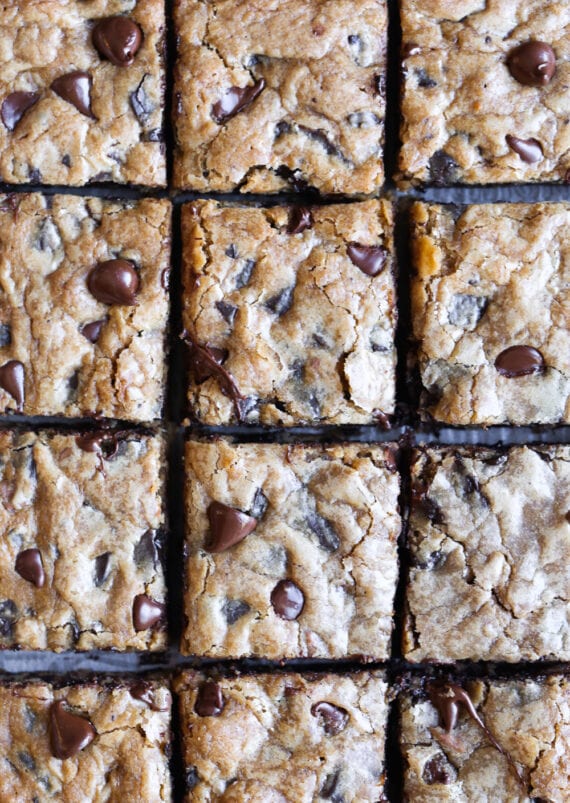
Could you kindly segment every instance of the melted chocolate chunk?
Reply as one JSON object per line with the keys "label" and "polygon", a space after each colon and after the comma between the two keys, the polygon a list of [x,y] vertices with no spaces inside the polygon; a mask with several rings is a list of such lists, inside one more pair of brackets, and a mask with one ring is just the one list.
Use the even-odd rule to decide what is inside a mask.
{"label": "melted chocolate chunk", "polygon": [[280,580],[271,593],[271,603],[277,615],[286,620],[296,620],[303,610],[305,598],[303,593],[299,587],[291,580]]}
{"label": "melted chocolate chunk", "polygon": [[117,66],[123,67],[132,65],[142,42],[142,32],[137,23],[127,17],[117,16],[100,20],[92,31],[92,43],[101,56]]}
{"label": "melted chocolate chunk", "polygon": [[367,275],[373,277],[379,274],[383,269],[386,263],[387,253],[384,247],[363,245],[358,243],[350,243],[347,247],[347,254],[354,265]]}
{"label": "melted chocolate chunk", "polygon": [[108,576],[109,572],[111,553],[109,552],[105,552],[95,558],[94,577],[94,584],[97,588],[103,585]]}
{"label": "melted chocolate chunk", "polygon": [[1,117],[4,124],[7,129],[12,132],[27,111],[36,104],[40,97],[40,92],[31,92],[20,91],[9,94],[3,101],[0,112]]}
{"label": "melted chocolate chunk", "polygon": [[446,186],[454,183],[457,179],[458,166],[454,159],[448,154],[441,150],[434,153],[430,159],[429,168],[430,181],[436,186]]}
{"label": "melted chocolate chunk", "polygon": [[195,382],[199,384],[216,375],[217,371],[212,368],[212,359],[217,366],[221,366],[228,356],[227,350],[214,347],[204,347],[209,351],[208,359],[205,358],[203,352],[193,349],[192,370]]}
{"label": "melted chocolate chunk", "polygon": [[87,117],[94,118],[91,108],[91,93],[92,79],[89,73],[80,71],[75,71],[59,77],[54,80],[51,85],[51,89],[60,97],[72,105],[80,112]]}
{"label": "melted chocolate chunk", "polygon": [[40,550],[36,548],[32,548],[22,551],[17,555],[15,563],[15,571],[24,579],[39,588],[43,587],[45,583],[45,574]]}
{"label": "melted chocolate chunk", "polygon": [[507,65],[511,74],[519,83],[529,86],[546,86],[554,76],[556,68],[556,58],[552,47],[547,43],[539,41],[528,41],[510,51],[507,60]]}
{"label": "melted chocolate chunk", "polygon": [[232,625],[245,615],[251,610],[249,604],[242,600],[235,600],[227,599],[222,606],[222,611],[228,624]]}
{"label": "melted chocolate chunk", "polygon": [[90,453],[96,453],[109,460],[117,455],[119,447],[118,433],[109,432],[88,433],[76,436],[76,445],[83,451]]}
{"label": "melted chocolate chunk", "polygon": [[264,79],[260,79],[255,84],[241,88],[235,86],[225,92],[223,97],[212,106],[212,118],[219,124],[223,124],[250,105],[260,94],[265,87],[265,83]]}
{"label": "melted chocolate chunk", "polygon": [[209,680],[202,683],[198,691],[194,707],[195,713],[201,717],[212,716],[219,716],[222,712],[225,704],[221,687],[213,681]]}
{"label": "melted chocolate chunk", "polygon": [[159,559],[159,549],[156,542],[156,538],[157,534],[154,530],[150,529],[143,534],[133,550],[133,557],[135,564],[138,568],[143,568],[150,565],[154,568],[158,565]]}
{"label": "melted chocolate chunk", "polygon": [[307,229],[312,228],[313,222],[312,214],[310,209],[306,207],[293,207],[290,212],[287,232],[292,235],[301,233]]}
{"label": "melted chocolate chunk", "polygon": [[132,697],[146,704],[152,711],[169,711],[171,703],[170,693],[164,694],[164,699],[161,703],[157,698],[154,687],[149,683],[145,681],[140,681],[131,686],[129,690]]}
{"label": "melted chocolate chunk", "polygon": [[136,89],[130,94],[130,103],[136,117],[143,126],[147,125],[155,108],[151,98],[147,93],[144,87],[144,82],[150,75],[145,74]]}
{"label": "melted chocolate chunk", "polygon": [[540,351],[532,347],[523,345],[509,347],[498,355],[495,360],[495,366],[498,372],[502,375],[511,378],[542,372],[545,367],[544,359]]}
{"label": "melted chocolate chunk", "polygon": [[[211,371],[209,375],[215,377],[219,384],[221,392],[232,400],[237,418],[241,422],[244,416],[242,404],[246,400],[239,391],[233,378],[222,366],[216,358],[216,355],[212,347],[206,346],[202,346],[193,341],[189,333],[185,332],[183,336],[191,351],[190,359],[194,374],[197,368],[202,372],[205,370]],[[224,353],[221,349],[216,349],[219,355]]]}
{"label": "melted chocolate chunk", "polygon": [[543,158],[543,154],[542,147],[539,141],[533,138],[526,139],[521,139],[512,135],[507,135],[506,140],[507,144],[514,152],[518,154],[522,161],[531,164],[538,162]]}
{"label": "melted chocolate chunk", "polygon": [[103,327],[108,320],[105,318],[84,325],[80,330],[82,335],[93,344],[97,342],[100,336]]}
{"label": "melted chocolate chunk", "polygon": [[18,411],[22,409],[24,400],[24,390],[25,370],[23,364],[16,360],[10,360],[0,367],[0,387],[13,397],[16,402]]}
{"label": "melted chocolate chunk", "polygon": [[166,611],[166,606],[143,594],[135,596],[133,603],[132,616],[134,629],[138,632],[150,629],[162,620]]}
{"label": "melted chocolate chunk", "polygon": [[116,304],[130,306],[135,306],[140,283],[138,274],[132,262],[124,259],[113,259],[98,263],[90,272],[87,279],[87,286],[92,295],[100,302],[111,305]]}
{"label": "melted chocolate chunk", "polygon": [[311,707],[311,714],[316,717],[319,717],[322,721],[326,735],[336,735],[342,731],[348,723],[349,718],[349,714],[344,708],[337,706],[325,701],[322,701],[315,704]]}
{"label": "melted chocolate chunk", "polygon": [[218,310],[223,318],[230,326],[233,325],[234,320],[237,312],[237,308],[235,305],[222,301],[218,301],[215,306]]}
{"label": "melted chocolate chunk", "polygon": [[210,532],[205,547],[208,552],[213,553],[223,552],[241,541],[255,529],[258,523],[257,519],[222,503],[215,501],[208,506],[208,517],[210,525]]}
{"label": "melted chocolate chunk", "polygon": [[279,316],[285,314],[291,307],[293,303],[294,290],[294,286],[288,287],[268,299],[263,305],[272,312]]}
{"label": "melted chocolate chunk", "polygon": [[260,487],[256,491],[251,507],[249,511],[249,514],[257,519],[259,519],[263,516],[266,511],[269,504],[268,500]]}
{"label": "melted chocolate chunk", "polygon": [[443,784],[448,785],[453,781],[449,769],[449,764],[444,754],[439,753],[428,761],[424,766],[422,774],[422,778],[425,783],[429,785],[438,784]]}
{"label": "melted chocolate chunk", "polygon": [[307,525],[311,531],[317,538],[321,547],[326,551],[331,553],[337,550],[340,545],[340,540],[331,522],[321,516],[315,512],[310,512],[306,518]]}
{"label": "melted chocolate chunk", "polygon": [[50,708],[50,741],[52,754],[57,758],[63,760],[68,759],[87,747],[96,737],[97,733],[91,722],[86,718],[73,714],[66,710],[64,701],[55,701]]}

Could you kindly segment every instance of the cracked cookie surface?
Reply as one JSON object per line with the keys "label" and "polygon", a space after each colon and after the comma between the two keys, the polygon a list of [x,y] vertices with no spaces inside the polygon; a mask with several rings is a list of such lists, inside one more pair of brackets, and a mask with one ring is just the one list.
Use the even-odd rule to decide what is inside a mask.
{"label": "cracked cookie surface", "polygon": [[[75,3],[62,0],[25,0],[18,3],[4,3],[0,25],[0,179],[9,183],[76,185],[105,181],[163,187],[166,183],[166,163],[162,132],[165,76],[163,62],[164,0],[93,0]],[[115,16],[125,17],[139,28],[141,41],[131,63],[118,65],[99,53],[92,39],[95,26],[103,20]]]}
{"label": "cracked cookie surface", "polygon": [[[394,594],[397,580],[397,539],[401,528],[398,507],[399,479],[390,447],[359,445],[332,446],[236,445],[220,439],[212,443],[189,442],[186,447],[186,626],[182,652],[211,657],[259,656],[274,659],[300,657],[343,658],[359,654],[385,660],[389,655]],[[283,600],[275,602],[275,590],[285,583],[294,585],[302,610],[283,610]],[[211,519],[212,504],[221,503],[233,511],[220,522]],[[251,520],[245,537],[238,511]]]}
{"label": "cracked cookie surface", "polygon": [[124,431],[113,437],[108,431],[97,435],[21,434],[4,432],[0,436],[1,475],[0,485],[0,647],[51,650],[129,649],[156,650],[165,649],[166,639],[162,615],[165,591],[160,551],[163,537],[163,439]]}
{"label": "cracked cookie surface", "polygon": [[409,538],[411,557],[406,600],[407,618],[403,650],[408,660],[449,663],[458,660],[528,661],[570,659],[570,525],[567,516],[570,509],[570,446],[535,446],[498,450],[480,448],[430,449],[416,453],[412,471],[412,503]]}
{"label": "cracked cookie surface", "polygon": [[[164,398],[166,333],[168,314],[167,282],[170,256],[170,202],[160,200],[108,201],[97,198],[27,194],[0,197],[0,411],[39,415],[98,416],[137,421],[150,421],[160,418]],[[90,282],[91,274],[98,264],[114,260],[115,271],[94,286]],[[135,292],[124,294],[135,287],[124,284],[125,277],[137,283]]]}
{"label": "cracked cookie surface", "polygon": [[380,189],[384,179],[383,160],[387,19],[385,0],[273,0],[263,3],[238,0],[177,0],[175,14],[178,43],[174,106],[174,116],[177,147],[174,170],[176,187],[210,191],[277,192],[290,187],[311,186],[323,193],[369,194]]}
{"label": "cracked cookie surface", "polygon": [[[88,683],[58,687],[43,682],[10,683],[0,686],[0,748],[2,755],[2,770],[0,774],[0,799],[7,801],[60,801],[67,803],[88,800],[97,803],[120,800],[171,801],[171,787],[168,762],[170,742],[170,692],[163,684],[152,682],[136,683],[119,680],[105,685]],[[64,745],[69,756],[64,759],[54,756],[54,741],[56,750]],[[87,744],[81,748],[81,736]],[[145,699],[140,699],[144,685]]]}
{"label": "cracked cookie surface", "polygon": [[396,351],[393,343],[396,318],[391,204],[379,201],[305,209],[277,207],[264,209],[225,206],[209,200],[184,206],[182,214],[184,303],[183,318],[189,339],[191,364],[189,398],[193,415],[204,424],[228,424],[240,419],[244,423],[289,426],[302,423],[325,424],[371,424],[394,412]]}
{"label": "cracked cookie surface", "polygon": [[177,681],[181,709],[183,758],[186,772],[186,800],[195,803],[221,799],[235,803],[308,803],[319,799],[344,800],[348,803],[383,800],[385,731],[387,718],[386,685],[381,672],[357,673],[349,675],[285,674],[248,676],[210,681],[197,672],[188,672]]}
{"label": "cracked cookie surface", "polygon": [[457,425],[496,424],[566,423],[570,421],[570,241],[568,237],[570,205],[565,203],[539,204],[488,204],[458,208],[415,203],[412,210],[413,233],[412,246],[415,276],[412,281],[413,335],[418,344],[417,359],[423,390],[422,406],[435,420]]}
{"label": "cracked cookie surface", "polygon": [[[431,183],[435,185],[549,181],[566,182],[570,166],[570,101],[567,88],[570,77],[570,8],[567,3],[541,0],[497,0],[491,3],[484,0],[401,0],[403,78],[400,168],[400,181],[405,184]],[[527,52],[524,64],[526,75],[511,65],[518,48],[537,41],[546,46],[541,53]]]}
{"label": "cracked cookie surface", "polygon": [[[401,741],[405,770],[405,799],[419,803],[453,801],[457,803],[508,801],[523,803],[539,800],[545,803],[562,803],[570,797],[570,687],[566,676],[554,675],[546,678],[508,681],[480,680],[469,682],[465,687],[473,703],[475,711],[501,747],[513,759],[514,767],[510,766],[507,756],[494,747],[485,733],[461,706],[457,722],[449,734],[443,729],[437,709],[423,694],[403,699],[401,705]],[[514,766],[522,778],[518,781]]]}

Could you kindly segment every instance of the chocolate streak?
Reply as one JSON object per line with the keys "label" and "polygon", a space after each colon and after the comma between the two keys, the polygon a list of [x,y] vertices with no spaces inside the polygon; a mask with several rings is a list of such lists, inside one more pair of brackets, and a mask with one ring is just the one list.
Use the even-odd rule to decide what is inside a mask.
{"label": "chocolate streak", "polygon": [[240,403],[245,401],[245,397],[240,392],[233,377],[217,360],[213,349],[206,345],[199,345],[188,331],[184,331],[181,336],[190,349],[190,354],[192,362],[198,363],[201,368],[207,367],[210,371],[211,375],[216,378],[220,386],[222,393],[230,398],[233,404],[239,423],[243,422],[244,418],[242,408]]}

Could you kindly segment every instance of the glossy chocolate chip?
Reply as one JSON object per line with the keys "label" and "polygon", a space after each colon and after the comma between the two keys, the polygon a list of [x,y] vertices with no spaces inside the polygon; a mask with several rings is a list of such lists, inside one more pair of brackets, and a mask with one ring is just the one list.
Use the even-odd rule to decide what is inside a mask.
{"label": "glossy chocolate chip", "polygon": [[501,375],[512,378],[536,373],[544,370],[545,366],[542,354],[537,349],[525,345],[511,346],[499,354],[495,360],[495,366],[497,370]]}
{"label": "glossy chocolate chip", "polygon": [[0,367],[0,387],[13,397],[16,402],[17,408],[21,411],[24,401],[24,388],[25,370],[23,364],[16,360],[10,360]]}
{"label": "glossy chocolate chip", "polygon": [[293,207],[290,212],[287,232],[292,235],[298,234],[312,227],[313,223],[313,217],[310,209],[305,207]]}
{"label": "glossy chocolate chip", "polygon": [[122,16],[117,16],[104,19],[98,22],[93,31],[92,36],[93,44],[101,56],[117,66],[131,66],[142,43],[142,33],[140,27],[130,18]]}
{"label": "glossy chocolate chip", "polygon": [[195,713],[202,717],[209,716],[219,716],[222,712],[225,705],[221,687],[213,681],[208,680],[201,684],[198,691],[194,708]]}
{"label": "glossy chocolate chip", "polygon": [[353,264],[361,270],[365,274],[373,277],[379,274],[385,266],[387,256],[387,252],[383,247],[363,245],[358,243],[350,243],[347,248],[347,253]]}
{"label": "glossy chocolate chip", "polygon": [[95,738],[97,733],[91,722],[86,718],[73,714],[66,710],[64,701],[55,701],[50,708],[50,739],[52,754],[59,759],[68,759],[87,747]]}
{"label": "glossy chocolate chip", "polygon": [[129,691],[133,698],[145,703],[151,710],[158,711],[166,711],[170,710],[171,704],[171,700],[170,693],[165,689],[161,699],[157,697],[156,690],[151,684],[145,681],[139,681],[130,687]]}
{"label": "glossy chocolate chip", "polygon": [[132,306],[136,305],[136,298],[140,283],[138,274],[132,262],[124,259],[113,259],[98,263],[98,265],[90,271],[87,281],[88,289],[95,298],[102,303]]}
{"label": "glossy chocolate chip", "polygon": [[0,113],[3,122],[5,126],[9,131],[13,131],[26,112],[40,99],[40,92],[31,92],[19,91],[9,94],[3,101]]}
{"label": "glossy chocolate chip", "polygon": [[208,506],[208,517],[210,525],[209,534],[205,548],[209,553],[220,553],[240,542],[254,530],[258,523],[257,519],[222,503],[215,501]]}
{"label": "glossy chocolate chip", "polygon": [[216,302],[216,307],[224,319],[230,326],[233,325],[234,320],[237,313],[238,308],[234,305],[223,301]]}
{"label": "glossy chocolate chip", "polygon": [[15,570],[22,578],[39,588],[43,587],[45,580],[45,574],[40,550],[36,548],[32,548],[22,551],[17,555],[15,563]]}
{"label": "glossy chocolate chip", "polygon": [[255,84],[241,88],[235,86],[225,92],[223,97],[212,106],[212,117],[217,123],[222,124],[243,110],[248,106],[258,97],[265,87],[265,83],[264,79],[259,79]]}
{"label": "glossy chocolate chip", "polygon": [[343,708],[337,706],[325,701],[322,701],[315,704],[311,707],[311,714],[316,717],[319,717],[322,721],[325,732],[329,735],[336,735],[342,731],[347,725],[349,718],[348,712]]}
{"label": "glossy chocolate chip", "polygon": [[159,622],[164,616],[166,609],[165,605],[156,601],[144,594],[140,594],[134,598],[132,615],[134,628],[137,632],[146,630],[151,628]]}
{"label": "glossy chocolate chip", "polygon": [[550,82],[555,73],[556,67],[556,58],[552,47],[547,43],[539,41],[528,41],[513,49],[509,54],[507,60],[508,68],[511,74],[519,83],[529,86],[545,86]]}
{"label": "glossy chocolate chip", "polygon": [[75,71],[59,77],[54,80],[51,85],[51,89],[61,98],[75,107],[79,112],[88,117],[93,118],[91,107],[91,91],[92,79],[88,72]]}
{"label": "glossy chocolate chip", "polygon": [[103,327],[108,319],[101,319],[89,323],[84,325],[81,329],[81,334],[88,340],[93,344],[97,342],[100,336]]}
{"label": "glossy chocolate chip", "polygon": [[512,135],[507,135],[506,140],[507,144],[514,152],[518,154],[522,161],[531,164],[538,162],[543,158],[543,154],[542,147],[539,141],[533,138],[526,139],[521,139]]}
{"label": "glossy chocolate chip", "polygon": [[299,587],[291,580],[280,580],[271,593],[271,603],[277,615],[282,618],[288,620],[296,620],[303,610],[305,598],[303,593]]}
{"label": "glossy chocolate chip", "polygon": [[449,154],[441,150],[434,153],[429,160],[429,169],[430,181],[436,186],[440,187],[449,185],[453,183],[457,180],[458,170],[457,162]]}

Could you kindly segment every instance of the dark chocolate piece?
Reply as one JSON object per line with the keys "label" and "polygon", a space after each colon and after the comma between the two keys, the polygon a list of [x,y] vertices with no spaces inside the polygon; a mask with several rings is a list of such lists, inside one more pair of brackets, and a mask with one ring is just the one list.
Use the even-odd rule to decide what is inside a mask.
{"label": "dark chocolate piece", "polygon": [[97,733],[91,722],[86,718],[73,714],[66,710],[64,701],[55,701],[50,708],[50,741],[52,753],[56,758],[64,760],[70,758],[88,746],[95,738]]}

